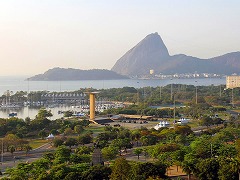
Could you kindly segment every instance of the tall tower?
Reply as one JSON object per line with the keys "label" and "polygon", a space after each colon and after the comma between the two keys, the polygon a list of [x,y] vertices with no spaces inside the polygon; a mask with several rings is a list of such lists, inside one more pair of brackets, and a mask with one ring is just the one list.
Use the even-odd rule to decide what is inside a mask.
{"label": "tall tower", "polygon": [[87,92],[85,93],[89,94],[90,102],[90,120],[94,120],[95,118],[95,98],[96,100],[95,95],[99,93],[100,92]]}

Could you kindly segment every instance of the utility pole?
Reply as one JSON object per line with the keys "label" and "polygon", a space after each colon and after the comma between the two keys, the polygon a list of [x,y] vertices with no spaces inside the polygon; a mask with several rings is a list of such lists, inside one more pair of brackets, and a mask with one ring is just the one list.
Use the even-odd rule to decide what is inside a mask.
{"label": "utility pole", "polygon": [[139,107],[139,90],[140,90],[139,86],[139,82],[137,82],[138,86],[137,93],[137,103]]}
{"label": "utility pole", "polygon": [[[234,107],[234,85],[232,88],[232,107]],[[235,81],[232,81],[232,85],[233,83]]]}
{"label": "utility pole", "polygon": [[175,94],[173,95],[174,101],[174,128],[175,126],[175,117],[176,113],[175,100]]}
{"label": "utility pole", "polygon": [[[197,87],[197,83],[196,85],[196,105],[198,102],[198,98]],[[198,82],[196,81],[195,81],[196,83]]]}
{"label": "utility pole", "polygon": [[3,155],[4,151],[3,153],[4,149],[3,142],[3,137],[2,140],[2,149],[1,160],[1,164],[3,164]]}
{"label": "utility pole", "polygon": [[222,97],[222,95],[221,84],[220,85],[220,97]]}
{"label": "utility pole", "polygon": [[160,101],[162,98],[162,91],[161,93],[162,89],[160,85],[159,89],[161,90],[159,90],[160,96]]}

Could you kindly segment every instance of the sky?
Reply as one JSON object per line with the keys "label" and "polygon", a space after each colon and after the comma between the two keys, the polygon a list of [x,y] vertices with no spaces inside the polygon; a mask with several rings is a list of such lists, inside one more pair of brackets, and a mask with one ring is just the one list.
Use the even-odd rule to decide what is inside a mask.
{"label": "sky", "polygon": [[225,54],[231,52],[240,51],[240,0],[129,0],[0,0],[0,59],[1,63],[0,76],[30,75],[30,76],[43,73],[49,69],[56,67],[83,69],[111,69],[118,59],[122,56],[150,33],[158,32],[167,47],[171,56],[179,53],[201,58],[209,58]]}

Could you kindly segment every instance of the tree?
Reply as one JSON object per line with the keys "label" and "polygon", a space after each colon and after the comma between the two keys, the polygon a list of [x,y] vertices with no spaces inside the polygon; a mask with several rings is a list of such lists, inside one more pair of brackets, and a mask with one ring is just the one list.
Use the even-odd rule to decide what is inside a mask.
{"label": "tree", "polygon": [[144,146],[151,145],[152,145],[156,144],[157,140],[156,136],[150,135],[145,135],[147,136],[142,136],[140,139],[140,140]]}
{"label": "tree", "polygon": [[71,117],[73,114],[73,112],[69,110],[64,112],[64,117]]}
{"label": "tree", "polygon": [[131,170],[131,167],[126,159],[122,157],[116,159],[113,166],[112,167],[112,172],[110,176],[110,179],[113,180],[125,180],[129,179],[129,175]]}
{"label": "tree", "polygon": [[71,150],[65,146],[61,145],[63,146],[60,146],[56,149],[55,154],[55,158],[54,162],[55,164],[59,164],[64,162],[69,161],[71,152]]}
{"label": "tree", "polygon": [[126,138],[122,139],[114,139],[111,144],[111,146],[117,147],[119,149],[119,153],[121,156],[121,152],[122,148],[125,148],[125,151],[128,147],[132,147],[131,142],[130,144],[130,139],[129,138]]}
{"label": "tree", "polygon": [[85,171],[83,174],[83,179],[88,180],[108,180],[109,178],[110,173],[111,175],[111,168],[106,166],[98,165],[97,165],[90,167],[89,170]]}
{"label": "tree", "polygon": [[181,148],[180,150],[174,151],[171,156],[173,160],[173,161],[177,166],[177,172],[178,170],[178,165],[179,167],[184,160],[184,157],[185,153]]}
{"label": "tree", "polygon": [[70,147],[70,149],[72,145],[73,146],[77,145],[77,140],[74,138],[67,138],[66,142],[65,140],[65,145]]}
{"label": "tree", "polygon": [[191,162],[187,161],[183,161],[181,165],[181,166],[183,170],[188,176],[188,180],[190,180],[191,174],[194,170],[195,168],[194,169],[194,164]]}
{"label": "tree", "polygon": [[6,145],[7,150],[11,144],[12,145],[17,146],[19,139],[16,135],[12,134],[9,134],[5,136],[4,139],[4,145]]}
{"label": "tree", "polygon": [[13,153],[14,153],[16,149],[15,150],[15,146],[11,145],[10,147],[9,145],[9,150],[12,155],[13,158]]}
{"label": "tree", "polygon": [[31,146],[27,144],[27,145],[24,146],[24,151],[25,149],[26,155],[29,153],[30,150],[31,152],[32,148]]}
{"label": "tree", "polygon": [[235,164],[234,159],[227,158],[223,157],[220,157],[219,159],[218,157],[219,165],[218,178],[222,180],[238,179],[239,163]]}
{"label": "tree", "polygon": [[116,157],[118,153],[118,148],[113,146],[108,146],[110,147],[106,147],[101,150],[102,154],[104,159],[108,161],[113,159],[116,158]]}
{"label": "tree", "polygon": [[64,132],[65,135],[69,135],[73,134],[73,130],[69,127],[65,129]]}
{"label": "tree", "polygon": [[42,138],[43,140],[47,135],[46,131],[42,130],[38,133],[38,136]]}
{"label": "tree", "polygon": [[62,164],[57,164],[50,169],[49,173],[49,177],[51,177],[48,179],[63,179],[71,172],[72,172],[71,166],[70,168],[66,163],[60,163]]}
{"label": "tree", "polygon": [[84,134],[86,135],[82,135],[78,137],[78,143],[84,145],[84,144],[88,144],[92,142],[92,136],[89,134]]}
{"label": "tree", "polygon": [[144,179],[150,179],[150,177],[155,179],[161,178],[165,178],[166,169],[166,165],[163,164],[158,162],[157,163],[153,163],[148,162],[144,163],[138,163],[132,167],[132,173],[134,177],[133,179],[139,179],[143,180]]}
{"label": "tree", "polygon": [[63,145],[64,141],[61,139],[57,138],[53,140],[53,146],[56,147]]}
{"label": "tree", "polygon": [[75,133],[80,134],[84,131],[84,128],[80,125],[76,125],[74,128]]}
{"label": "tree", "polygon": [[133,150],[133,153],[137,155],[138,157],[139,160],[139,155],[141,154],[143,150],[141,148],[137,148]]}
{"label": "tree", "polygon": [[29,125],[31,120],[30,117],[26,117],[25,119],[25,123],[28,125]]}
{"label": "tree", "polygon": [[75,153],[79,155],[86,154],[91,154],[93,152],[93,148],[88,146],[82,146],[78,147],[76,150],[75,148]]}
{"label": "tree", "polygon": [[38,111],[38,115],[37,113],[36,118],[42,120],[49,117],[53,116],[53,115],[50,110],[49,111],[45,109],[47,108],[42,108]]}
{"label": "tree", "polygon": [[213,119],[211,117],[207,116],[203,116],[201,119],[201,125],[209,127],[207,126],[209,126],[213,124]]}
{"label": "tree", "polygon": [[139,131],[140,130],[136,130],[132,131],[132,132],[131,136],[133,141],[134,139],[137,143],[137,147],[138,145],[138,143],[140,139],[141,135]]}
{"label": "tree", "polygon": [[206,159],[200,160],[200,162],[196,164],[197,173],[196,171],[195,174],[200,180],[207,180],[205,179],[212,180],[218,180],[219,163],[218,162],[215,158],[210,158]]}
{"label": "tree", "polygon": [[60,133],[55,129],[52,129],[50,132],[50,134],[57,135]]}
{"label": "tree", "polygon": [[234,172],[238,173],[238,179],[240,179],[240,162],[239,158],[235,158],[231,160],[233,161],[231,163],[230,161],[231,168]]}

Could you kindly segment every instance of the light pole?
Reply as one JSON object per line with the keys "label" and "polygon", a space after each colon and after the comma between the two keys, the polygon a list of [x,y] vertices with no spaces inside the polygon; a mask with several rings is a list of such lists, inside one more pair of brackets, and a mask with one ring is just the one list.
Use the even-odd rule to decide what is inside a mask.
{"label": "light pole", "polygon": [[159,94],[160,92],[159,96],[160,94],[160,101],[162,98],[162,87],[160,85],[159,90]]}
{"label": "light pole", "polygon": [[[196,85],[196,105],[198,102],[198,98],[197,87],[197,83]],[[196,83],[198,82],[196,81],[195,81]]]}
{"label": "light pole", "polygon": [[143,87],[143,97],[144,103],[143,101],[143,106],[145,109],[145,87]]}
{"label": "light pole", "polygon": [[137,93],[137,103],[139,107],[139,82],[137,82],[138,86]]}
{"label": "light pole", "polygon": [[3,137],[2,140],[2,147],[1,160],[1,164],[3,164],[3,153],[4,149],[3,142]]}
{"label": "light pole", "polygon": [[[220,98],[222,96],[221,83],[220,84]],[[221,80],[221,77],[220,78]]]}
{"label": "light pole", "polygon": [[220,85],[220,97],[222,97],[221,84]]}
{"label": "light pole", "polygon": [[[232,88],[232,107],[234,107],[234,85]],[[234,82],[235,81],[232,81],[232,85]]]}
{"label": "light pole", "polygon": [[174,124],[174,128],[175,126],[175,117],[176,113],[175,100],[175,94],[173,95],[174,101],[174,122],[173,120]]}
{"label": "light pole", "polygon": [[173,96],[172,83],[172,78],[171,81],[171,98],[170,98],[172,101]]}

